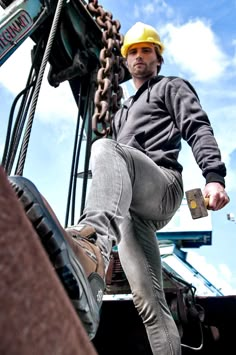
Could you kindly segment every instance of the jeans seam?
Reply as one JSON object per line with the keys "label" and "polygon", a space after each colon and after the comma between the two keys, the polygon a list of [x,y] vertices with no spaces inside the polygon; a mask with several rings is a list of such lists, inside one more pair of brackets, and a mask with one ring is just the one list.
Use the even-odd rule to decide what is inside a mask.
{"label": "jeans seam", "polygon": [[145,261],[144,261],[146,269],[148,273],[149,276],[150,274],[151,281],[151,285],[154,297],[155,298],[158,300],[159,306],[159,312],[158,312],[162,322],[163,325],[164,323],[164,329],[168,343],[169,343],[171,354],[172,355],[174,354],[173,349],[173,348],[172,344],[170,340],[170,336],[167,330],[166,324],[163,315],[162,306],[161,308],[159,297],[157,293],[153,284],[152,277],[152,269],[148,260],[145,252]]}
{"label": "jeans seam", "polygon": [[[117,211],[119,203],[121,199],[122,189],[123,182],[122,179],[120,179],[121,183],[120,189],[117,201],[117,203],[114,209],[114,213],[112,217],[109,220],[109,222],[107,228],[107,235],[109,239],[109,232],[111,224],[111,222],[115,217],[116,219],[117,213]],[[115,155],[114,155],[117,162],[117,164],[119,172],[120,178],[121,176],[121,172],[120,168],[119,159],[117,159],[117,153],[118,153],[117,149],[117,145],[114,145],[114,149],[116,150]]]}
{"label": "jeans seam", "polygon": [[[126,164],[128,173],[129,173],[131,184],[133,189],[135,182],[135,165],[134,160],[131,154],[130,153],[129,148],[131,147],[120,145],[118,142],[116,146],[116,147],[118,146],[123,152],[124,156],[125,156],[124,160]],[[133,148],[131,149],[135,149],[137,148]],[[132,163],[132,167],[130,166]]]}

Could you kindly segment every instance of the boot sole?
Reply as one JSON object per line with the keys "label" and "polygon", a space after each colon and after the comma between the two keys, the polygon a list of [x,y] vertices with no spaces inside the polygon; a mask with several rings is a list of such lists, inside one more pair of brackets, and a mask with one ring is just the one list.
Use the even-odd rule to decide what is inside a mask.
{"label": "boot sole", "polygon": [[93,339],[96,334],[99,323],[100,315],[99,307],[93,296],[91,288],[82,266],[79,262],[73,251],[63,235],[63,232],[56,222],[54,221],[39,192],[33,183],[22,176],[9,177],[9,181],[23,207],[28,218],[32,224],[40,239],[53,265],[58,276],[61,281],[79,316],[87,332],[90,339]]}

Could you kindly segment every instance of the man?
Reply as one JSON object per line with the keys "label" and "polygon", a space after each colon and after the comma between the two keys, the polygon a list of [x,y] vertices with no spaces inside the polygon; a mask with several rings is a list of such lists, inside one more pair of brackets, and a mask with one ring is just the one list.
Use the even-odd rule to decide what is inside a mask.
{"label": "man", "polygon": [[[95,335],[99,319],[99,313],[97,305],[101,304],[102,294],[105,287],[104,281],[112,246],[118,244],[119,256],[131,288],[134,302],[145,326],[153,354],[166,355],[181,354],[180,338],[177,329],[166,302],[162,284],[161,260],[155,232],[167,224],[180,206],[183,196],[182,167],[177,160],[181,145],[181,138],[185,139],[191,147],[195,158],[206,180],[206,184],[203,191],[205,197],[209,197],[209,209],[218,210],[230,202],[224,188],[226,171],[206,113],[202,109],[195,91],[189,83],[179,78],[167,78],[158,76],[163,60],[162,55],[164,47],[156,30],[152,27],[138,22],[126,34],[121,52],[127,61],[127,66],[137,90],[135,94],[125,102],[114,118],[114,139],[99,139],[92,145],[91,158],[92,173],[93,177],[84,212],[77,225],[66,230],[62,228],[48,205],[31,182],[21,177],[9,178],[46,249],[57,272],[77,310],[91,338]],[[94,298],[89,291],[90,283]]]}

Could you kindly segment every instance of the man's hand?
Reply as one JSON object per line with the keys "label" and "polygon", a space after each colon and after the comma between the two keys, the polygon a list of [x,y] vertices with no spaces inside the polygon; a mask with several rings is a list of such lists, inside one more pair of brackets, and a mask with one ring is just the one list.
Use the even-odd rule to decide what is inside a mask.
{"label": "man's hand", "polygon": [[209,198],[209,202],[207,207],[208,209],[216,211],[222,209],[230,200],[224,188],[220,183],[216,182],[211,182],[206,185],[203,191],[203,196]]}

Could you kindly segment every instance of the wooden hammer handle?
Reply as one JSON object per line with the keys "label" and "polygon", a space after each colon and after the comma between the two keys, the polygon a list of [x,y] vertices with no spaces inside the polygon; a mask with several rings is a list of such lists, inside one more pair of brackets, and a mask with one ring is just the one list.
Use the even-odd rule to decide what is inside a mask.
{"label": "wooden hammer handle", "polygon": [[206,208],[208,208],[209,202],[209,197],[204,197],[204,201]]}

